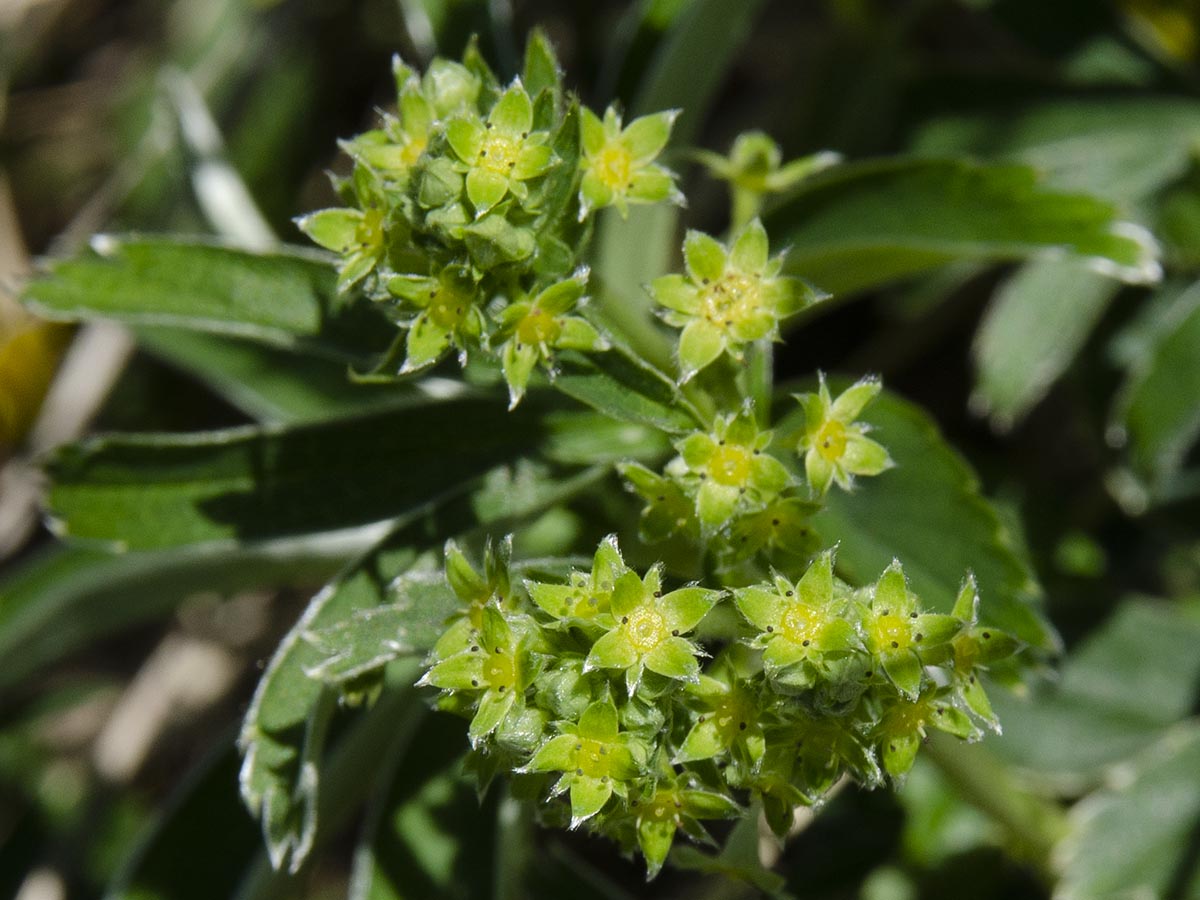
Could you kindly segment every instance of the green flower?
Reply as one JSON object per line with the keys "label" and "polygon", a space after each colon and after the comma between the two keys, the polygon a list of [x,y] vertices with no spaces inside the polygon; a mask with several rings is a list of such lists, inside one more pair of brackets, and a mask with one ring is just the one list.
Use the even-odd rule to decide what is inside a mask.
{"label": "green flower", "polygon": [[954,637],[951,646],[952,667],[959,692],[966,707],[993,732],[1000,733],[1000,726],[983,686],[980,676],[989,663],[1012,656],[1021,646],[1011,635],[989,626],[981,626],[978,622],[979,597],[974,577],[968,576],[957,598],[953,613],[963,624],[963,630]]}
{"label": "green flower", "polygon": [[735,562],[745,559],[764,549],[777,550],[796,556],[810,557],[820,548],[820,539],[809,523],[810,517],[821,509],[817,504],[795,497],[777,498],[761,509],[739,516],[730,528],[730,561]]}
{"label": "green flower", "polygon": [[553,791],[555,795],[569,791],[573,829],[600,811],[614,794],[627,798],[630,783],[639,776],[645,767],[645,750],[631,733],[619,731],[617,711],[610,698],[589,704],[577,724],[562,725],[563,733],[546,741],[519,772],[563,772]]}
{"label": "green flower", "polygon": [[484,122],[472,115],[452,118],[446,126],[446,137],[459,162],[459,169],[466,174],[466,193],[477,218],[481,218],[510,194],[521,202],[529,195],[527,181],[545,174],[554,163],[548,131],[533,131],[533,104],[518,78],[499,99]]}
{"label": "green flower", "polygon": [[434,686],[448,692],[461,694],[473,699],[475,712],[467,731],[472,745],[476,746],[499,728],[508,716],[524,712],[524,696],[533,674],[525,637],[536,633],[536,624],[524,617],[514,617],[515,630],[510,624],[508,617],[494,604],[482,609],[480,626],[473,642],[461,651],[438,662],[427,671],[417,684]]}
{"label": "green flower", "polygon": [[967,740],[977,740],[980,734],[966,714],[953,705],[953,689],[932,687],[910,700],[902,699],[890,706],[882,717],[875,730],[875,742],[879,748],[884,768],[892,778],[900,778],[911,769],[920,746],[930,727]]}
{"label": "green flower", "polygon": [[961,631],[964,622],[955,616],[940,614],[922,614],[918,608],[917,599],[908,589],[900,563],[896,560],[883,573],[874,588],[870,605],[862,623],[868,648],[881,663],[890,681],[903,696],[914,700],[920,690],[924,663],[923,655],[929,654],[932,658]]}
{"label": "green flower", "polygon": [[736,670],[728,654],[723,654],[695,684],[688,687],[688,695],[698,701],[701,709],[673,761],[678,764],[729,756],[742,774],[757,770],[764,754],[763,712],[758,694]]}
{"label": "green flower", "polygon": [[385,115],[382,128],[368,131],[342,144],[343,149],[356,161],[372,168],[389,184],[401,189],[407,182],[409,174],[428,146],[437,118],[434,108],[425,95],[420,80],[411,74],[398,89],[398,108],[396,116]]}
{"label": "green flower", "polygon": [[818,496],[825,494],[832,480],[847,491],[852,488],[854,475],[871,476],[879,474],[894,465],[886,449],[866,436],[870,426],[853,421],[865,407],[879,394],[883,384],[877,378],[869,377],[860,380],[841,394],[836,400],[832,400],[822,373],[818,392],[794,395],[805,415],[805,432],[798,445],[798,452],[804,455],[806,475],[812,489]]}
{"label": "green flower", "polygon": [[632,488],[646,503],[639,520],[639,535],[646,543],[659,543],[678,533],[693,539],[700,537],[695,511],[695,502],[675,480],[659,474],[637,463],[627,463],[618,466],[618,470]]}
{"label": "green flower", "polygon": [[511,303],[499,314],[499,348],[504,374],[510,390],[510,409],[516,406],[523,396],[534,368],[540,364],[551,362],[554,350],[602,351],[609,347],[593,325],[581,317],[568,315],[582,300],[589,271],[583,267],[570,278],[547,287],[531,300],[523,300]]}
{"label": "green flower", "polygon": [[652,298],[667,310],[662,317],[671,325],[682,328],[678,352],[683,383],[728,351],[740,360],[742,346],[753,341],[778,337],[779,323],[822,297],[798,279],[780,276],[782,256],[770,260],[767,233],[757,218],[737,235],[728,251],[716,239],[696,231],[689,231],[683,244],[687,275],[672,274],[658,278],[651,285]]}
{"label": "green flower", "polygon": [[734,591],[735,604],[745,618],[759,632],[750,645],[762,649],[765,673],[772,679],[800,687],[811,686],[820,674],[828,657],[844,656],[861,646],[855,627],[842,615],[841,604],[835,592],[832,550],[820,555],[795,585],[778,575],[773,586],[751,586]]}
{"label": "green flower", "polygon": [[781,462],[765,452],[772,440],[772,431],[759,431],[751,406],[734,415],[718,418],[712,433],[696,432],[676,443],[685,472],[700,478],[696,497],[696,513],[705,536],[710,536],[730,522],[739,508],[771,500],[792,482],[792,476]]}
{"label": "green flower", "polygon": [[654,566],[642,580],[635,572],[627,571],[617,578],[611,600],[612,628],[594,642],[583,669],[624,669],[628,692],[632,696],[639,684],[645,669],[668,678],[695,683],[699,681],[699,648],[682,636],[696,627],[721,596],[722,592],[698,587],[687,587],[665,594],[661,590],[661,569]]}
{"label": "green flower", "polygon": [[611,105],[606,111],[603,122],[589,109],[581,109],[582,168],[583,172],[579,198],[581,221],[594,210],[615,205],[623,217],[627,216],[629,204],[655,203],[667,200],[683,205],[683,197],[676,187],[673,172],[653,162],[668,142],[677,109],[639,117],[623,129],[620,115]]}
{"label": "green flower", "polygon": [[464,363],[467,349],[477,346],[484,327],[484,317],[479,305],[479,290],[468,269],[448,265],[436,277],[415,275],[397,275],[388,280],[388,292],[420,311],[408,324],[405,362],[399,373],[407,374],[429,367],[444,357],[451,348],[459,351],[460,361]]}
{"label": "green flower", "polygon": [[336,208],[321,210],[296,219],[296,225],[315,243],[340,255],[338,266],[338,286],[341,291],[347,290],[375,270],[386,254],[385,212],[376,205],[366,209]]}
{"label": "green flower", "polygon": [[590,573],[572,572],[567,585],[549,584],[527,581],[526,588],[530,596],[539,607],[563,626],[576,625],[591,629],[611,622],[610,606],[617,579],[628,571],[620,554],[615,535],[610,535],[602,540],[595,554]]}
{"label": "green flower", "polygon": [[656,781],[650,782],[639,796],[630,799],[628,814],[634,821],[638,845],[647,864],[647,879],[653,879],[661,869],[673,843],[677,831],[682,830],[695,840],[711,843],[711,838],[699,821],[734,817],[742,810],[726,795],[696,788],[667,768]]}
{"label": "green flower", "polygon": [[732,196],[733,212],[732,220],[736,223],[748,222],[758,214],[765,196],[790,190],[806,178],[841,161],[838,154],[825,151],[782,164],[782,154],[778,145],[771,137],[760,131],[744,132],[737,137],[727,157],[708,151],[698,151],[697,156],[713,175],[728,182]]}

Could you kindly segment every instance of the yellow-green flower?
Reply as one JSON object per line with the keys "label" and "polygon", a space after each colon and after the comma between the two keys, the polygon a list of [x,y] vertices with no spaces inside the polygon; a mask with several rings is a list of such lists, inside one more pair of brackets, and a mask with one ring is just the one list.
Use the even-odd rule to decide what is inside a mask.
{"label": "yellow-green flower", "polygon": [[670,325],[682,328],[678,350],[682,383],[687,381],[726,351],[740,359],[743,345],[761,339],[776,339],[781,321],[823,297],[799,279],[781,276],[782,257],[769,258],[769,241],[765,230],[757,218],[737,235],[728,249],[710,236],[690,230],[683,244],[687,275],[673,274],[657,278],[650,287],[654,301],[667,309],[662,316]]}
{"label": "yellow-green flower", "polygon": [[729,798],[722,794],[699,789],[676,773],[664,761],[659,778],[648,782],[641,792],[629,800],[628,817],[632,819],[636,830],[638,846],[647,864],[647,879],[653,879],[662,868],[679,829],[697,841],[711,842],[711,838],[699,820],[729,818],[737,815],[742,810]]}
{"label": "yellow-green flower", "polygon": [[883,573],[873,589],[871,602],[863,621],[867,648],[880,662],[888,678],[901,694],[915,700],[921,686],[923,667],[929,654],[936,654],[960,632],[964,623],[954,615],[921,613],[916,598],[908,589],[906,580],[899,562],[894,562]]}
{"label": "yellow-green flower", "polygon": [[616,708],[610,698],[590,704],[577,723],[562,725],[563,733],[545,742],[521,772],[563,772],[553,791],[554,795],[569,791],[573,828],[600,812],[614,794],[623,797],[628,796],[629,784],[641,774],[646,762],[640,744],[627,732],[620,732]]}
{"label": "yellow-green flower", "polygon": [[822,373],[818,392],[795,395],[805,414],[805,431],[799,442],[798,452],[804,455],[806,475],[812,489],[819,497],[827,491],[831,482],[835,482],[846,491],[852,489],[854,475],[874,476],[894,466],[886,448],[866,437],[869,425],[854,421],[865,406],[879,394],[882,384],[878,378],[868,377],[862,379],[842,393],[836,400],[832,400]]}
{"label": "yellow-green flower", "polygon": [[420,311],[408,324],[405,361],[400,372],[406,374],[426,368],[439,361],[453,348],[463,357],[469,348],[477,345],[484,328],[484,318],[478,302],[479,294],[476,283],[467,270],[451,266],[442,270],[437,276],[399,275],[392,277],[387,284],[388,292]]}
{"label": "yellow-green flower", "polygon": [[295,220],[298,227],[315,243],[340,255],[338,266],[338,290],[347,290],[375,270],[386,254],[385,212],[378,206],[370,206],[363,210],[348,208],[334,208],[317,211]]}
{"label": "yellow-green flower", "polygon": [[845,655],[862,646],[855,628],[843,615],[844,607],[836,593],[832,570],[833,553],[829,551],[821,555],[795,584],[778,575],[773,585],[756,585],[737,590],[734,595],[737,608],[758,633],[750,645],[763,650],[763,666],[768,677],[796,687],[809,687],[819,678],[827,659]]}
{"label": "yellow-green flower", "polygon": [[694,683],[698,681],[700,648],[682,636],[693,630],[720,598],[722,591],[689,586],[664,594],[661,589],[661,570],[655,566],[643,579],[631,570],[617,578],[611,601],[612,627],[594,643],[586,659],[584,670],[605,669],[624,669],[627,688],[632,697],[646,669],[662,676]]}
{"label": "yellow-green flower", "polygon": [[611,105],[606,111],[603,121],[587,108],[581,110],[582,169],[583,173],[580,190],[580,220],[596,209],[615,205],[623,217],[627,215],[629,205],[655,203],[667,200],[683,205],[683,197],[676,186],[674,174],[654,161],[666,145],[678,111],[674,110],[639,117],[623,128],[620,114]]}
{"label": "yellow-green flower", "polygon": [[544,131],[533,131],[533,107],[531,99],[518,79],[501,96],[484,122],[474,115],[464,115],[451,119],[446,126],[446,137],[459,162],[459,170],[466,173],[465,188],[476,218],[482,217],[510,194],[521,202],[528,196],[528,181],[546,173],[555,162],[549,142],[550,134]]}
{"label": "yellow-green flower", "polygon": [[759,431],[752,408],[747,407],[737,414],[718,419],[712,433],[696,432],[676,443],[685,475],[695,476],[699,482],[696,492],[696,514],[703,533],[709,537],[730,523],[739,509],[771,500],[792,482],[792,477],[784,465],[766,452],[772,440],[772,431]]}
{"label": "yellow-green flower", "polygon": [[593,325],[581,317],[569,315],[582,301],[588,274],[586,267],[570,278],[547,287],[533,298],[510,303],[499,315],[498,346],[510,394],[510,408],[515,407],[523,397],[533,370],[541,363],[551,362],[554,350],[601,351],[609,347]]}

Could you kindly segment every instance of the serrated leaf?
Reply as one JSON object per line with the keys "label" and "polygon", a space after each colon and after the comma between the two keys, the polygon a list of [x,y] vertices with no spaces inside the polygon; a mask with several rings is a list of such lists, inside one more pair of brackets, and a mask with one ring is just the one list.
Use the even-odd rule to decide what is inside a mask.
{"label": "serrated leaf", "polygon": [[1115,208],[1092,196],[1058,193],[1038,183],[1034,169],[1018,166],[980,165],[954,160],[887,159],[839,165],[812,177],[776,206],[766,221],[771,234],[791,245],[785,267],[828,291],[841,295],[876,287],[958,260],[1007,261],[1049,256],[1080,258],[1104,274],[1134,283],[1154,282],[1161,275],[1156,246],[1148,234],[1119,222]]}
{"label": "serrated leaf", "polygon": [[169,326],[242,337],[281,348],[313,353],[338,361],[360,362],[385,349],[395,330],[377,309],[363,301],[347,304],[338,298],[334,268],[322,255],[297,249],[266,253],[252,253],[215,244],[164,239],[105,237],[94,240],[92,250],[52,264],[48,273],[30,282],[24,293],[26,301],[46,318],[70,321],[92,318],[109,318],[136,325]]}

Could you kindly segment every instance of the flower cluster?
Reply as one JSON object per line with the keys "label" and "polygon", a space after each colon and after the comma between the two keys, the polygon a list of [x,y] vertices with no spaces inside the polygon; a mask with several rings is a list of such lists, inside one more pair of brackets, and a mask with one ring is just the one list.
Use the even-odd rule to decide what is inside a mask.
{"label": "flower cluster", "polygon": [[[991,663],[1017,650],[1011,637],[978,625],[974,583],[968,579],[952,615],[924,612],[896,562],[866,589],[854,589],[834,575],[834,552],[821,553],[796,582],[782,576],[730,591],[687,585],[668,590],[660,566],[640,575],[625,564],[614,537],[600,543],[589,572],[572,572],[565,584],[518,580],[509,574],[508,544],[487,549],[484,574],[474,572],[456,546],[447,548],[447,578],[463,605],[437,645],[421,683],[440,689],[439,706],[468,717],[476,771],[486,778],[504,772],[547,800],[539,809],[546,822],[593,829],[643,853],[651,877],[661,867],[679,831],[701,842],[708,839],[702,821],[736,816],[757,800],[780,837],[791,827],[795,807],[812,803],[846,775],[870,787],[905,775],[928,728],[971,739],[994,723],[979,676]],[[739,445],[753,458],[754,437]]]}
{"label": "flower cluster", "polygon": [[618,113],[610,108],[602,120],[563,90],[558,64],[546,39],[536,33],[528,44],[524,75],[502,85],[472,45],[461,63],[436,59],[422,76],[399,61],[395,64],[397,107],[378,127],[342,144],[355,165],[350,176],[336,183],[348,206],[315,212],[298,220],[299,227],[315,242],[337,254],[341,290],[356,288],[385,307],[401,331],[377,376],[407,375],[427,369],[453,353],[464,363],[468,354],[478,352],[501,363],[514,406],[520,400],[535,369],[542,367],[553,377],[555,354],[565,350],[600,352],[609,345],[584,316],[588,271],[580,262],[595,210],[612,205],[624,213],[630,203],[682,202],[672,173],[655,161],[669,140],[674,112],[643,116],[623,127]]}

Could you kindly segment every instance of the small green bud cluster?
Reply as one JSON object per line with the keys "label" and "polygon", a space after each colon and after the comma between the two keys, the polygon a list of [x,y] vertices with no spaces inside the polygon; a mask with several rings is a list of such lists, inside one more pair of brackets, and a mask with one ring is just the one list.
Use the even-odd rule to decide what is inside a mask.
{"label": "small green bud cluster", "polygon": [[768,561],[786,567],[800,558],[808,558],[819,548],[819,539],[809,523],[832,482],[849,491],[855,476],[877,475],[894,465],[886,449],[866,436],[870,426],[855,419],[882,388],[877,378],[863,378],[833,401],[822,375],[817,393],[795,395],[804,415],[803,431],[791,449],[804,458],[804,479],[787,463],[794,462],[773,431],[760,429],[753,406],[748,401],[738,413],[717,417],[711,430],[694,432],[676,441],[677,456],[668,462],[660,474],[638,463],[626,463],[620,469],[633,491],[645,501],[639,536],[650,544],[678,536],[712,551],[718,570],[729,570],[760,554]]}
{"label": "small green bud cluster", "polygon": [[658,565],[642,575],[626,566],[613,536],[600,543],[589,572],[572,572],[565,584],[516,579],[511,573],[509,543],[487,548],[483,574],[475,572],[455,545],[447,546],[446,577],[463,604],[434,650],[421,683],[441,689],[439,706],[468,718],[475,768],[485,782],[499,772],[510,776],[518,793],[547,799],[538,807],[547,823],[589,828],[643,853],[651,877],[660,869],[679,830],[696,841],[710,840],[701,821],[740,815],[751,801],[759,801],[778,836],[789,832],[796,807],[816,803],[840,779],[847,775],[870,787],[905,775],[928,728],[974,740],[996,724],[978,675],[991,663],[1016,651],[1014,639],[976,623],[978,600],[973,581],[967,579],[952,615],[925,613],[896,562],[870,587],[855,590],[834,575],[834,552],[822,553],[795,582],[782,576],[731,591],[688,585],[667,590]]}
{"label": "small green bud cluster", "polygon": [[547,41],[535,33],[528,46],[523,76],[502,85],[472,45],[461,63],[437,58],[423,75],[396,61],[397,112],[385,115],[381,126],[342,144],[354,163],[352,175],[336,183],[348,206],[314,212],[297,223],[316,243],[339,254],[340,289],[358,288],[385,307],[402,330],[388,359],[389,375],[417,373],[455,352],[464,363],[468,353],[481,352],[501,363],[514,406],[523,396],[533,371],[540,366],[553,375],[553,357],[561,350],[603,351],[609,344],[583,314],[588,274],[583,262],[595,210],[613,205],[624,215],[631,203],[683,202],[672,173],[655,161],[669,140],[674,111],[640,117],[623,128],[620,115],[611,107],[602,120],[563,90],[560,68]]}

